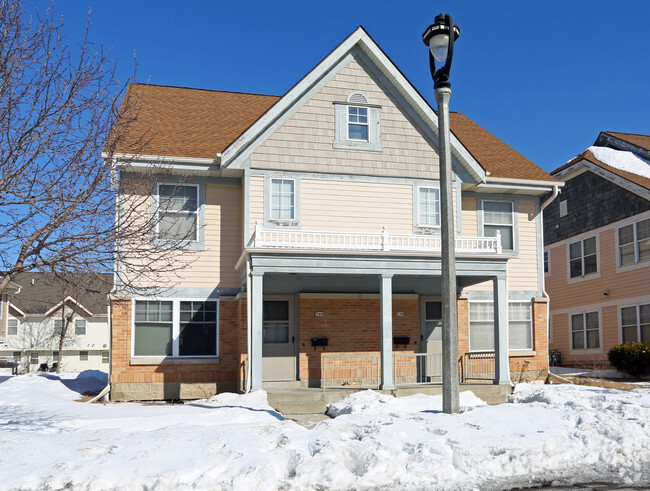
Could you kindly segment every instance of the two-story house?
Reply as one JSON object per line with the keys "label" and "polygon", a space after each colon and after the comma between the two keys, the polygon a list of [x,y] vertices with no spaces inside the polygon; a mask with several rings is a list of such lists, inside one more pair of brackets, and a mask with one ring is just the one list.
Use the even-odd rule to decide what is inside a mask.
{"label": "two-story house", "polygon": [[[72,284],[47,273],[35,272],[19,274],[12,283],[16,286],[5,295],[3,318],[5,329],[0,335],[0,360],[16,360],[18,373],[33,372],[43,369],[53,369],[55,363],[61,365],[61,370],[67,372],[79,372],[90,369],[108,371],[109,361],[108,295],[112,288],[113,276],[109,274],[97,275],[77,274]],[[60,331],[67,324],[63,347],[60,352]]]}
{"label": "two-story house", "polygon": [[544,210],[545,271],[547,291],[550,296],[551,333],[550,348],[560,351],[562,364],[583,365],[606,362],[608,350],[615,344],[636,341],[650,341],[650,136],[609,132],[602,132],[592,147],[554,171],[552,175],[565,182],[561,195]]}
{"label": "two-story house", "polygon": [[[226,390],[256,390],[277,381],[308,387],[356,386],[388,389],[408,385],[440,383],[441,329],[440,194],[437,115],[364,29],[359,27],[282,97],[136,84],[128,89],[139,107],[139,118],[132,132],[153,132],[145,150],[136,154],[125,146],[114,156],[124,181],[156,164],[166,173],[151,183],[150,214],[158,215],[151,248],[185,235],[193,261],[163,295],[130,295],[116,284],[112,305],[110,394],[113,400],[205,397]],[[462,114],[451,114],[454,193],[460,375],[466,380],[484,379],[510,389],[510,369],[532,377],[544,376],[548,367],[546,301],[544,294],[541,197],[563,184]]]}

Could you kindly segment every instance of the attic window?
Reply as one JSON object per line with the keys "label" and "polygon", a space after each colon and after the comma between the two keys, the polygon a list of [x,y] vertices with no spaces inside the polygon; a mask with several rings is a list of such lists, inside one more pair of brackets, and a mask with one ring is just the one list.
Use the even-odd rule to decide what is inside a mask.
{"label": "attic window", "polygon": [[369,104],[367,96],[360,92],[353,92],[347,97],[346,102],[334,102],[335,107],[336,131],[333,148],[382,151],[380,140],[380,107]]}

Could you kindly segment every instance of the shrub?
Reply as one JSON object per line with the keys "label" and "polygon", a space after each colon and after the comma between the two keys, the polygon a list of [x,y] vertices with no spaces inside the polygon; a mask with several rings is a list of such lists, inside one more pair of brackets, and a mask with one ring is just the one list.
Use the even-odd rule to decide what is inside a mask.
{"label": "shrub", "polygon": [[634,377],[639,377],[650,373],[650,343],[633,342],[616,345],[611,348],[608,353],[608,357],[610,362],[613,367]]}

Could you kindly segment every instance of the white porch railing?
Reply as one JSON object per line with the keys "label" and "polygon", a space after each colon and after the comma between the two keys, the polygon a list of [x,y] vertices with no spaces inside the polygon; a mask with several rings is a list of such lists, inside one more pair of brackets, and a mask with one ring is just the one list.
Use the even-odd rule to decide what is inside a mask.
{"label": "white porch railing", "polygon": [[[382,233],[360,233],[338,232],[311,231],[284,229],[269,229],[261,227],[258,221],[253,235],[249,242],[248,247],[255,248],[277,248],[364,251],[435,252],[441,252],[441,237],[432,235],[417,235],[389,234],[387,228],[383,226]],[[460,236],[455,238],[455,247],[456,253],[477,254],[501,254],[502,250],[500,233],[497,231],[496,237],[470,237]]]}

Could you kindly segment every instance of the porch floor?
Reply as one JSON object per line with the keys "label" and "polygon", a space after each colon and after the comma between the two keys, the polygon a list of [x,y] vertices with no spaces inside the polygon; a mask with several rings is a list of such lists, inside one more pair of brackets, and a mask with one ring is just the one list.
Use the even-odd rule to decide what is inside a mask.
{"label": "porch floor", "polygon": [[[267,393],[269,405],[288,419],[294,420],[304,426],[313,427],[317,422],[329,418],[325,414],[328,404],[338,402],[353,393],[367,389],[351,388],[345,388],[329,389],[301,387],[297,385],[292,387],[285,384],[264,383],[263,388]],[[511,390],[510,386],[502,386],[485,383],[460,384],[460,392],[470,390],[478,397],[490,405],[494,405],[504,403]],[[373,390],[385,394],[391,394],[397,397],[403,397],[418,393],[430,395],[442,394],[442,385],[432,385],[430,386],[402,387],[392,390]]]}

